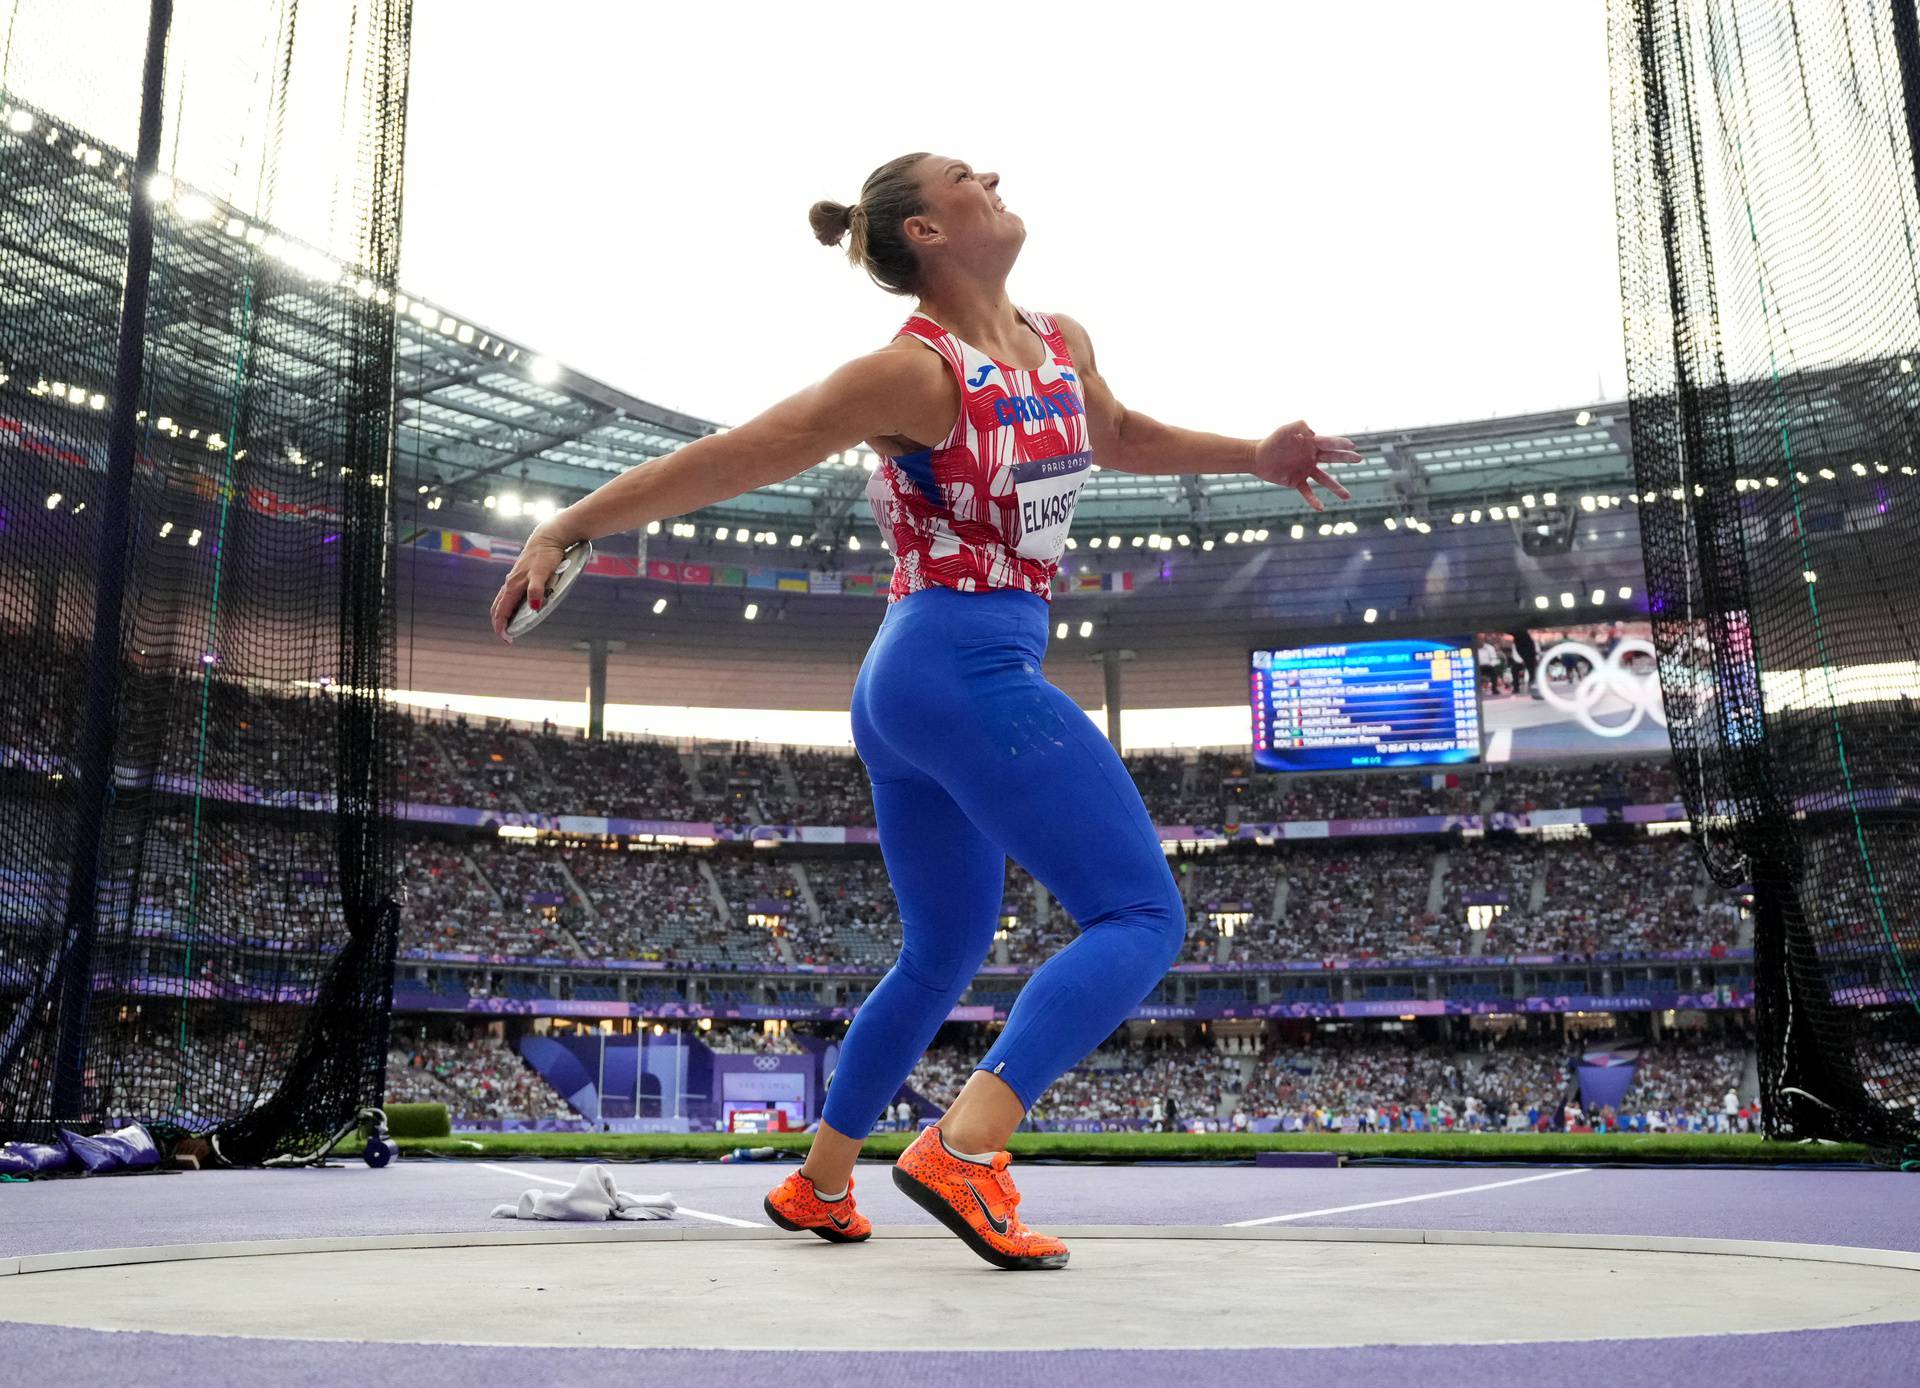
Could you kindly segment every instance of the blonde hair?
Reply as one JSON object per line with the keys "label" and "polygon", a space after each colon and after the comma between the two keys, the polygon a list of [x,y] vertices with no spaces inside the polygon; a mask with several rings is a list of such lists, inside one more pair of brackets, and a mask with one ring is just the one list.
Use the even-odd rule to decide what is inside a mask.
{"label": "blonde hair", "polygon": [[817,202],[809,209],[809,221],[816,239],[823,245],[836,246],[851,232],[847,253],[852,264],[864,269],[879,287],[898,296],[918,294],[918,261],[902,230],[903,221],[924,211],[915,168],[928,154],[919,152],[901,156],[871,172],[863,185],[858,203],[850,206],[827,200]]}

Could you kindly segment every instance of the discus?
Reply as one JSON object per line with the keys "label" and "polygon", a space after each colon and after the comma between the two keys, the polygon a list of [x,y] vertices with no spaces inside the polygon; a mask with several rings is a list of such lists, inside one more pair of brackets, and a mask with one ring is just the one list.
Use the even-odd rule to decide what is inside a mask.
{"label": "discus", "polygon": [[530,607],[527,594],[523,596],[515,612],[506,627],[506,634],[511,640],[531,631],[553,612],[593,559],[594,552],[591,541],[583,540],[568,548],[547,583],[541,606],[537,611]]}

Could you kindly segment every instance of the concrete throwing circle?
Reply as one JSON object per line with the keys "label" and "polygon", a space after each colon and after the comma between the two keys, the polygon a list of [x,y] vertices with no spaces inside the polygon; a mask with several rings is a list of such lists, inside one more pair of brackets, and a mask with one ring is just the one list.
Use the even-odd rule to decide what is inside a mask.
{"label": "concrete throwing circle", "polygon": [[1387,1230],[1092,1227],[1056,1231],[1074,1247],[1068,1270],[1020,1275],[991,1269],[941,1229],[885,1229],[863,1246],[839,1246],[771,1230],[629,1225],[470,1234],[189,1246],[0,1260],[0,1320],[96,1329],[370,1342],[723,1349],[935,1350],[966,1343],[985,1325],[997,1349],[1255,1348],[1553,1341],[1756,1333],[1920,1320],[1920,1255],[1882,1250],[1714,1240]]}

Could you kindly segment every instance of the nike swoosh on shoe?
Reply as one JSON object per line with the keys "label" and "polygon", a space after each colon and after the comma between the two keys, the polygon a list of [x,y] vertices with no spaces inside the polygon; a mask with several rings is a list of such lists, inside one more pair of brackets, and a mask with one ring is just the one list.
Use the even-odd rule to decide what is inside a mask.
{"label": "nike swoosh on shoe", "polygon": [[1006,1219],[997,1219],[993,1216],[984,1199],[970,1181],[964,1181],[963,1183],[976,1200],[982,1213],[996,1233],[1004,1236],[1009,1228]]}

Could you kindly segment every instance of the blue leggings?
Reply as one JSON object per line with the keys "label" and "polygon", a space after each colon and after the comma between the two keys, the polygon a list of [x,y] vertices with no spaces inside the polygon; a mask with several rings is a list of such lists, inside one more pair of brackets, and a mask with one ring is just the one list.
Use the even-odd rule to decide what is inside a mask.
{"label": "blue leggings", "polygon": [[1042,675],[1050,608],[1037,595],[1009,589],[970,594],[933,587],[891,604],[862,666],[850,710],[856,747],[870,774],[882,852],[905,927],[901,955],[850,1024],[827,1096],[822,1120],[844,1135],[865,1137],[985,961],[998,925],[1007,857],[1013,858],[1061,902],[1082,932],[1041,967],[1020,993],[1000,1037],[976,1067],[996,1074],[1029,1108],[1047,1087],[1105,1039],[1172,967],[1186,933],[1184,904],[1146,809],[1118,754],[1086,714]]}

